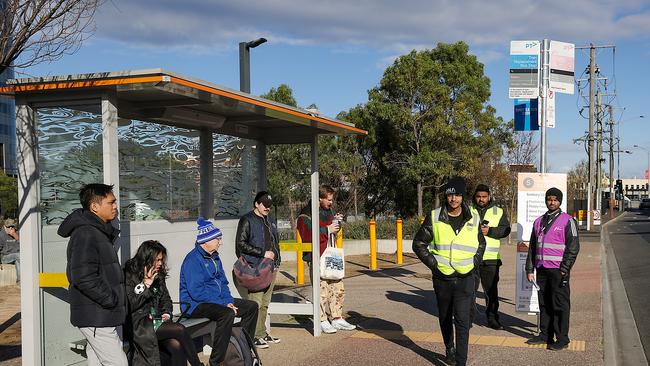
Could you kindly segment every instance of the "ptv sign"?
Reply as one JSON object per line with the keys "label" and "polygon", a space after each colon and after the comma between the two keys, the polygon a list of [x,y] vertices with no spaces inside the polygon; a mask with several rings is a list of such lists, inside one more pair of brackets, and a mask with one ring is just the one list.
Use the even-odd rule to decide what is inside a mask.
{"label": "ptv sign", "polygon": [[534,99],[539,97],[539,71],[540,65],[539,60],[540,56],[540,42],[535,40],[530,41],[511,41],[510,48],[510,66],[509,89],[509,98],[514,99]]}

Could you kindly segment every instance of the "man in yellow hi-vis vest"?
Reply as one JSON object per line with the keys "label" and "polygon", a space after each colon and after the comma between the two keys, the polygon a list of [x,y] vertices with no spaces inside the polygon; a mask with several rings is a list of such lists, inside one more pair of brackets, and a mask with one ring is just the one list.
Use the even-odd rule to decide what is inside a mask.
{"label": "man in yellow hi-vis vest", "polygon": [[[481,222],[481,229],[486,241],[486,249],[477,273],[479,275],[486,301],[486,314],[488,327],[497,330],[504,329],[500,322],[498,310],[499,306],[498,293],[499,269],[502,264],[500,253],[500,239],[508,236],[511,230],[509,222],[505,214],[503,209],[497,206],[492,199],[489,186],[480,183],[475,189],[473,206],[479,214]],[[473,303],[470,320],[473,321],[476,306]],[[477,280],[476,285],[476,290],[478,290],[479,283]]]}
{"label": "man in yellow hi-vis vest", "polygon": [[480,263],[486,246],[485,239],[480,229],[480,221],[478,212],[467,205],[463,200],[466,189],[464,178],[456,177],[449,180],[444,189],[446,200],[445,204],[429,214],[416,234],[413,243],[413,250],[421,261],[432,270],[433,285],[437,300],[440,326],[446,349],[446,363],[464,366],[467,361],[470,320],[470,309],[474,302],[476,277],[474,272]]}

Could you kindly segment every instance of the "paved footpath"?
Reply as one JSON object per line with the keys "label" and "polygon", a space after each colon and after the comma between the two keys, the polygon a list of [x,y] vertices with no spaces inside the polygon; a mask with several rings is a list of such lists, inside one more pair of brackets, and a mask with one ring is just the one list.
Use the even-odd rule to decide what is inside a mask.
{"label": "paved footpath", "polygon": [[[431,364],[444,365],[439,359],[445,355],[436,315],[437,311],[429,270],[410,256],[404,261],[416,264],[376,271],[359,270],[360,257],[348,258],[349,268],[357,267],[354,275],[344,280],[346,285],[346,309],[350,322],[360,325],[358,330],[317,337],[311,336],[311,319],[273,316],[273,334],[282,338],[282,342],[260,352],[265,366],[306,365],[424,365]],[[484,300],[479,292],[477,323],[470,331],[469,365],[603,365],[601,304],[600,261],[601,246],[597,234],[581,236],[581,251],[572,274],[572,310],[570,335],[572,342],[569,350],[558,352],[549,351],[540,346],[528,346],[524,342],[536,329],[536,317],[514,311],[515,263],[515,245],[504,245],[500,286],[502,321],[506,329],[500,332],[485,327]],[[0,323],[9,326],[0,331],[0,365],[19,365],[20,320],[14,323],[12,318],[19,310],[19,292],[16,286],[0,288]],[[296,292],[305,294],[310,292],[309,286],[295,289],[288,288],[281,291],[278,296],[295,296]],[[386,261],[379,261],[380,268],[386,265]]]}
{"label": "paved footpath", "polygon": [[[408,365],[445,364],[438,360],[444,356],[444,346],[439,330],[430,271],[419,263],[397,268],[365,273],[345,280],[346,288],[346,309],[350,322],[360,325],[358,330],[313,338],[308,330],[312,324],[306,319],[274,319],[273,331],[283,342],[260,352],[265,366],[282,365]],[[485,327],[484,300],[479,292],[479,314],[470,334],[469,365],[603,365],[600,270],[601,248],[597,235],[583,236],[581,251],[572,274],[572,310],[570,334],[572,341],[569,350],[558,352],[550,351],[541,346],[528,346],[524,342],[536,329],[536,317],[514,311],[515,263],[515,245],[504,246],[500,285],[502,321],[506,329],[500,332]]]}

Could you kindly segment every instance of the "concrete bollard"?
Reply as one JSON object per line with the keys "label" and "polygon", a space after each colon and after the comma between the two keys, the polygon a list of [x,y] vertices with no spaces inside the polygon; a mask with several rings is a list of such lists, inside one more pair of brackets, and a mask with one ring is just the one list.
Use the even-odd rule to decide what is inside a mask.
{"label": "concrete bollard", "polygon": [[370,220],[369,223],[370,245],[370,270],[377,270],[377,253],[376,230],[376,224],[375,220]]}

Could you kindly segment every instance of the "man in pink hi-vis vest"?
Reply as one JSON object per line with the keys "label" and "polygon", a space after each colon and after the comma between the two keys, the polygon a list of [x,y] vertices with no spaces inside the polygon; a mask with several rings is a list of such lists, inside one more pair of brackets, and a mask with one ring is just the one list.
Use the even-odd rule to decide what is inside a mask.
{"label": "man in pink hi-vis vest", "polygon": [[527,344],[547,344],[547,349],[558,351],[567,348],[569,344],[570,290],[569,282],[570,272],[579,252],[579,243],[577,227],[575,222],[571,216],[561,211],[562,193],[558,188],[552,187],[544,194],[548,211],[534,222],[529,245],[526,263],[527,280],[531,282],[537,281],[540,312],[540,334],[528,340]]}

